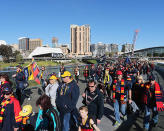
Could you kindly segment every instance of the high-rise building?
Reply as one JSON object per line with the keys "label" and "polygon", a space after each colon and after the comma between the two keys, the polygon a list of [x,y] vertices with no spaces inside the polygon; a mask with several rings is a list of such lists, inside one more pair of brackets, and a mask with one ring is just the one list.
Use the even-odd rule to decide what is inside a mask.
{"label": "high-rise building", "polygon": [[94,57],[98,56],[102,56],[106,54],[107,53],[117,53],[118,51],[118,45],[116,44],[104,44],[101,42],[96,43],[98,44],[91,44],[91,50],[92,54]]}
{"label": "high-rise building", "polygon": [[58,38],[54,37],[52,39],[52,48],[54,48],[58,47]]}
{"label": "high-rise building", "polygon": [[110,44],[111,46],[111,52],[116,53],[118,53],[118,45],[116,44]]}
{"label": "high-rise building", "polygon": [[127,52],[131,52],[133,49],[133,44],[129,44],[127,43],[122,45],[122,50],[120,51],[127,53]]}
{"label": "high-rise building", "polygon": [[71,40],[71,51],[72,55],[88,55],[92,54],[90,52],[90,26],[88,25],[84,25],[80,26],[76,25],[72,25],[70,26]]}
{"label": "high-rise building", "polygon": [[19,41],[19,49],[23,51],[29,50],[29,38],[23,37],[22,37],[18,39]]}
{"label": "high-rise building", "polygon": [[29,42],[29,50],[32,51],[37,47],[41,47],[42,45],[42,40],[40,39],[30,39]]}

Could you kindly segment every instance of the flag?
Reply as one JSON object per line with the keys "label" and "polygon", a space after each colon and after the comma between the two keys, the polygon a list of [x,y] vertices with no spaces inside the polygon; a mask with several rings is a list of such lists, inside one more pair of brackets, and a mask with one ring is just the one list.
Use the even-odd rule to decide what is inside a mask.
{"label": "flag", "polygon": [[32,63],[28,65],[28,66],[24,68],[25,75],[27,80],[34,80],[39,84],[40,84],[39,75],[40,70],[39,69],[36,63],[37,62],[32,62]]}
{"label": "flag", "polygon": [[27,66],[28,70],[28,80],[34,80],[34,77],[32,67],[32,63]]}
{"label": "flag", "polygon": [[33,62],[31,66],[32,70],[33,77],[35,81],[39,84],[40,84],[39,75],[40,70],[39,69],[36,63],[37,62]]}

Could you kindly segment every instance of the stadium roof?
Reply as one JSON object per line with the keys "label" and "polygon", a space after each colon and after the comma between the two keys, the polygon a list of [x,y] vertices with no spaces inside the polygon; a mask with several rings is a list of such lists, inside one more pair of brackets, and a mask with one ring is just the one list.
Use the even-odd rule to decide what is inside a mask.
{"label": "stadium roof", "polygon": [[53,53],[62,53],[63,54],[62,50],[60,48],[56,48],[44,47],[38,47],[27,57],[30,58],[31,58],[38,55],[48,54]]}

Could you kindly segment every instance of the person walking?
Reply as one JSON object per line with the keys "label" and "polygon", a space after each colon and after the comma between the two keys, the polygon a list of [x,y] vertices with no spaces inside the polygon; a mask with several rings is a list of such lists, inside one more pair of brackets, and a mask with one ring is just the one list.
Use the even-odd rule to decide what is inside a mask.
{"label": "person walking", "polygon": [[2,101],[4,97],[3,94],[3,90],[5,86],[12,86],[12,82],[9,80],[9,76],[6,74],[1,74],[0,77],[0,83],[1,81],[0,90],[0,104],[1,102]]}
{"label": "person walking", "polygon": [[80,115],[81,117],[78,131],[95,131],[93,130],[97,131],[101,131],[100,130],[95,123],[93,119],[93,118],[88,116],[88,110],[87,106],[81,106],[79,109]]}
{"label": "person walking", "polygon": [[55,104],[56,97],[56,93],[59,86],[58,78],[54,75],[53,75],[49,78],[49,82],[50,82],[46,88],[45,89],[45,94],[51,98],[51,103],[55,108],[56,106],[56,102]]}
{"label": "person walking", "polygon": [[2,102],[1,103],[0,108],[1,106],[0,111],[0,127],[2,131],[16,131],[20,128],[21,124],[22,118],[19,114],[19,113],[21,110],[21,108],[19,102],[13,95],[13,91],[11,86],[9,85],[5,85],[3,91],[4,98]]}
{"label": "person walking", "polygon": [[76,125],[77,123],[77,115],[78,111],[76,107],[77,102],[80,94],[79,87],[75,81],[71,76],[71,73],[68,71],[66,71],[61,75],[63,83],[61,84],[57,90],[56,103],[57,109],[59,110],[62,124],[62,131],[71,131],[73,130],[70,124],[71,120],[71,118],[73,118],[72,120],[76,121],[75,122]]}
{"label": "person walking", "polygon": [[127,80],[123,79],[123,75],[122,71],[118,70],[116,73],[117,77],[118,78],[114,80],[113,85],[113,92],[112,90],[113,94],[112,92],[114,107],[114,113],[116,122],[114,123],[114,127],[115,129],[119,127],[121,124],[120,115],[119,108],[121,108],[121,112],[123,116],[124,121],[128,120],[127,119],[126,109],[127,95],[128,93],[129,99],[129,103],[131,103],[132,102],[131,89],[128,89],[126,82],[126,81]]}
{"label": "person walking", "polygon": [[95,87],[97,86],[95,81],[94,80],[90,80],[88,83],[88,87],[86,88],[84,93],[82,94],[83,100],[83,104],[87,106],[88,108],[88,115],[91,116],[95,117],[96,119],[96,123],[99,124],[100,124],[102,116],[103,116],[104,110],[104,102],[102,93],[100,92],[98,88]]}
{"label": "person walking", "polygon": [[42,90],[45,91],[45,87],[47,86],[47,80],[46,82],[48,75],[48,73],[44,65],[43,67],[42,65],[41,70],[40,78],[42,86]]}
{"label": "person walking", "polygon": [[17,67],[17,71],[16,74],[15,74],[11,77],[15,77],[16,83],[16,94],[18,99],[21,105],[22,101],[22,97],[24,88],[25,88],[24,83],[26,82],[25,75],[23,71],[23,70],[22,66],[18,65],[19,66],[15,66]]}
{"label": "person walking", "polygon": [[89,72],[88,65],[86,66],[85,67],[83,71],[83,73],[85,80],[86,83],[87,81],[89,76]]}
{"label": "person walking", "polygon": [[51,102],[50,97],[44,94],[44,95],[41,96],[37,99],[36,104],[38,107],[39,105],[39,110],[36,122],[35,131],[61,131],[61,124],[60,120],[59,113],[56,108],[52,106]]}
{"label": "person walking", "polygon": [[164,103],[162,101],[162,92],[159,85],[155,80],[155,78],[153,74],[149,77],[149,82],[147,83],[145,83],[144,100],[145,109],[144,124],[144,130],[148,131],[150,126],[150,117],[151,113],[150,111],[151,109],[153,114],[152,119],[152,123],[151,123],[154,128],[157,125],[158,121],[158,111],[163,111],[164,109]]}
{"label": "person walking", "polygon": [[74,70],[75,79],[78,84],[80,72],[79,71],[79,67],[77,66]]}

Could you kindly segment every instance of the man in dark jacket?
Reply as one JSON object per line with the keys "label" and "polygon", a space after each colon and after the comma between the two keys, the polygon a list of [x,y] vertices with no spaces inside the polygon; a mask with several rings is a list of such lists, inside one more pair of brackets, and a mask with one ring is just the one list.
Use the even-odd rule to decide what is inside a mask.
{"label": "man in dark jacket", "polygon": [[94,80],[90,80],[88,83],[88,87],[85,90],[85,91],[82,96],[83,96],[84,100],[83,102],[88,108],[88,115],[89,115],[96,118],[97,122],[97,124],[100,124],[102,116],[103,116],[104,110],[104,105],[103,96],[101,92],[100,92],[98,88],[96,88],[96,82]]}
{"label": "man in dark jacket", "polygon": [[15,76],[16,84],[16,94],[21,105],[21,97],[23,93],[23,91],[25,87],[24,85],[26,80],[25,77],[25,75],[22,69],[23,69],[22,66],[18,65],[19,66],[15,66],[17,67],[17,71],[16,74],[13,75],[14,78]]}
{"label": "man in dark jacket", "polygon": [[72,79],[71,74],[70,72],[66,71],[61,75],[63,83],[60,85],[57,91],[56,98],[56,105],[60,113],[61,120],[62,126],[63,127],[62,131],[69,131],[70,127],[70,120],[72,116],[76,122],[77,121],[76,116],[77,109],[76,106],[79,96],[80,93],[79,88],[79,87],[75,81],[75,80]]}

